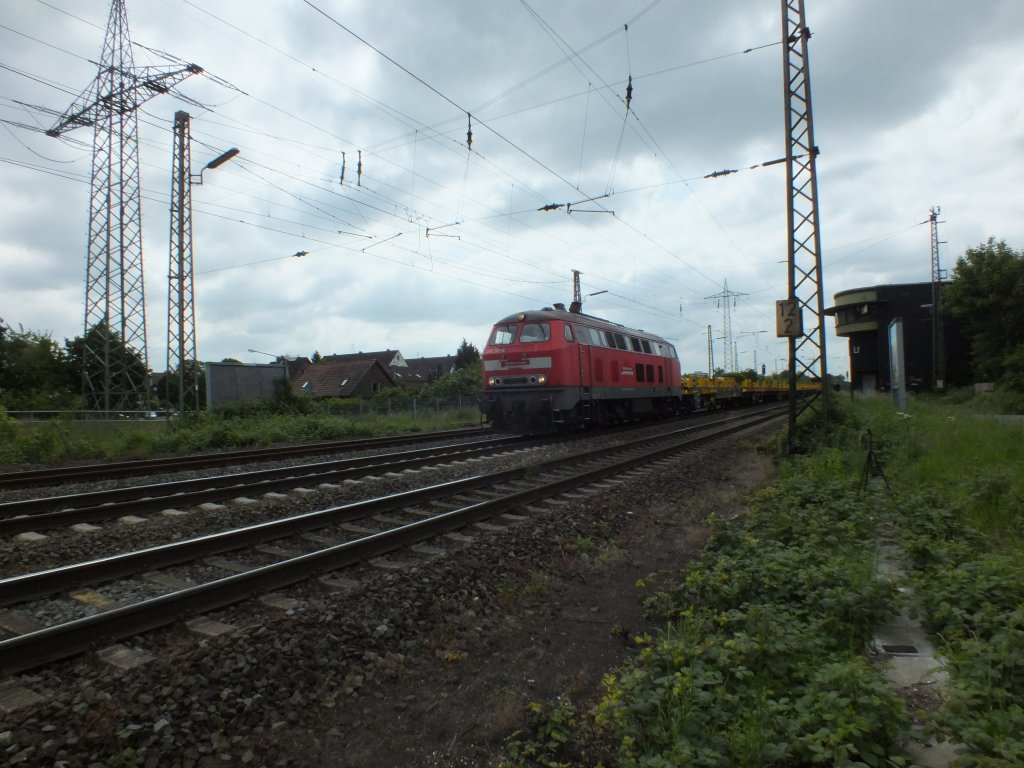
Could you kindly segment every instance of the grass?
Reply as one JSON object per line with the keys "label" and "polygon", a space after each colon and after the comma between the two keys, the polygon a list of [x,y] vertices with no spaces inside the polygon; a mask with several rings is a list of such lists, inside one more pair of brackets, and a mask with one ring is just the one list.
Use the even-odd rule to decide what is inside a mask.
{"label": "grass", "polygon": [[[1024,426],[991,418],[957,404],[911,401],[906,414],[897,414],[885,398],[837,403],[829,435],[807,442],[814,429],[801,432],[802,455],[782,462],[776,480],[749,499],[747,513],[734,521],[711,519],[714,532],[701,558],[668,584],[645,582],[647,611],[665,622],[661,632],[636,638],[637,657],[606,676],[602,698],[589,710],[576,706],[569,736],[565,717],[543,720],[554,708],[532,709],[529,721],[537,739],[517,735],[506,766],[573,765],[583,759],[622,766],[907,766],[901,745],[907,734],[908,712],[864,652],[873,626],[894,609],[900,597],[875,574],[876,540],[881,528],[894,531],[908,555],[918,611],[947,661],[952,680],[943,706],[930,717],[929,732],[963,745],[962,767],[1003,768],[1024,764]],[[551,740],[554,725],[563,736]]]}
{"label": "grass", "polygon": [[336,415],[326,412],[292,412],[267,406],[192,415],[185,419],[165,422],[125,420],[86,422],[60,418],[31,424],[20,424],[0,410],[0,465],[51,464],[80,460],[131,459],[164,454],[184,454],[207,450],[256,447],[277,444],[390,435],[479,424],[479,414],[473,409],[444,411],[439,414],[425,409],[417,418],[408,413],[353,415]]}

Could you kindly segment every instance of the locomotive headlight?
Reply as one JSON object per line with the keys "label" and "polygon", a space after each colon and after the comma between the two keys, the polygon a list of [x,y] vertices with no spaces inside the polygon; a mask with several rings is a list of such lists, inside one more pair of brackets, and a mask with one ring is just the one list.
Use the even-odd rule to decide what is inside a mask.
{"label": "locomotive headlight", "polygon": [[546,375],[542,374],[537,376],[536,377],[536,383],[541,384],[545,384],[547,380]]}
{"label": "locomotive headlight", "polygon": [[500,381],[501,380],[496,377],[492,376],[488,378],[488,386],[496,386]]}

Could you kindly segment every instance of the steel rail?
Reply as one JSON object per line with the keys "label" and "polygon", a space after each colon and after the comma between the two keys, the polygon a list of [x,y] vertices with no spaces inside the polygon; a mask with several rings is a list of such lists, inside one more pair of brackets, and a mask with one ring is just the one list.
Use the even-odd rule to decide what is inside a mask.
{"label": "steel rail", "polygon": [[394,472],[426,465],[434,461],[469,458],[493,452],[502,445],[523,442],[521,437],[508,436],[452,446],[418,449],[396,453],[361,457],[175,481],[0,503],[0,535],[11,535],[27,531],[32,531],[166,509],[171,504],[188,506],[234,498],[247,493],[260,494],[294,487],[311,482],[318,484],[376,472]]}
{"label": "steel rail", "polygon": [[[80,563],[0,579],[0,606],[7,606],[88,585],[168,566],[300,534],[328,526],[379,514],[521,479],[528,474],[553,471],[582,462],[599,460],[618,453],[638,450],[636,443],[623,446],[606,446],[583,453],[551,460],[533,466],[517,468],[462,479],[279,519]],[[656,442],[669,442],[746,417],[732,417],[707,425],[694,425],[659,436]]]}
{"label": "steel rail", "polygon": [[782,414],[770,413],[651,450],[644,451],[610,465],[595,467],[578,474],[491,500],[476,503],[429,518],[187,589],[34,632],[0,642],[0,674],[15,674],[86,651],[104,642],[113,642],[173,623],[186,616],[216,610],[244,600],[258,593],[276,590],[299,582],[321,573],[333,571],[488,518],[507,510],[525,505],[607,477],[610,472],[620,473],[679,451],[692,448],[780,418]]}
{"label": "steel rail", "polygon": [[223,466],[247,461],[276,459],[330,452],[369,449],[463,437],[486,433],[488,429],[476,427],[380,438],[365,438],[341,441],[329,441],[286,446],[280,446],[173,457],[166,457],[117,462],[6,472],[0,474],[0,489],[16,489],[94,479],[100,479],[149,473],[159,470],[175,471],[189,468]]}

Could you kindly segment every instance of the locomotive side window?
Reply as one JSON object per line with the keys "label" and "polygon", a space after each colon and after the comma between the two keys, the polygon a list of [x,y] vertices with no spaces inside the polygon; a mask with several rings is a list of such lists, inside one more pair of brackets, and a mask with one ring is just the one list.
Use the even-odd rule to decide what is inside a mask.
{"label": "locomotive side window", "polygon": [[629,339],[632,351],[637,352],[641,352],[642,348],[639,339],[635,337],[630,337]]}
{"label": "locomotive side window", "polygon": [[640,363],[635,363],[636,381],[639,382],[646,382],[644,364]]}
{"label": "locomotive side window", "polygon": [[629,348],[623,335],[618,333],[614,333],[615,347],[622,350],[628,350]]}
{"label": "locomotive side window", "polygon": [[654,369],[652,364],[645,364],[646,372],[646,377],[648,382],[654,382]]}
{"label": "locomotive side window", "polygon": [[642,348],[645,353],[650,354],[652,353],[650,342],[646,339],[642,339],[641,342]]}
{"label": "locomotive side window", "polygon": [[494,328],[490,341],[491,345],[507,345],[513,342],[515,335],[515,327],[510,325],[499,325]]}
{"label": "locomotive side window", "polygon": [[658,383],[664,383],[664,368],[662,365],[658,365]]}
{"label": "locomotive side window", "polygon": [[564,333],[564,337],[567,342],[573,342],[574,340],[573,328],[568,322],[563,324]]}
{"label": "locomotive side window", "polygon": [[519,339],[520,343],[532,343],[546,341],[550,340],[550,324],[545,322],[539,322],[535,323],[526,323],[521,327]]}

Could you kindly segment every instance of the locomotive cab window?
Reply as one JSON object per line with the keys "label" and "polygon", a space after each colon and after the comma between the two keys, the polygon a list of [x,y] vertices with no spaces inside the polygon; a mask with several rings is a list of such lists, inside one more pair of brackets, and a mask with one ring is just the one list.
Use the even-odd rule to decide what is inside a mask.
{"label": "locomotive cab window", "polygon": [[490,341],[491,345],[505,345],[510,344],[514,341],[515,335],[515,326],[509,325],[499,325],[494,328]]}
{"label": "locomotive cab window", "polygon": [[573,327],[568,323],[564,323],[563,327],[564,329],[564,337],[567,342],[573,342],[574,340]]}
{"label": "locomotive cab window", "polygon": [[547,341],[550,339],[550,324],[546,322],[537,322],[535,323],[527,323],[523,325],[520,331],[519,339],[520,343],[531,343]]}

